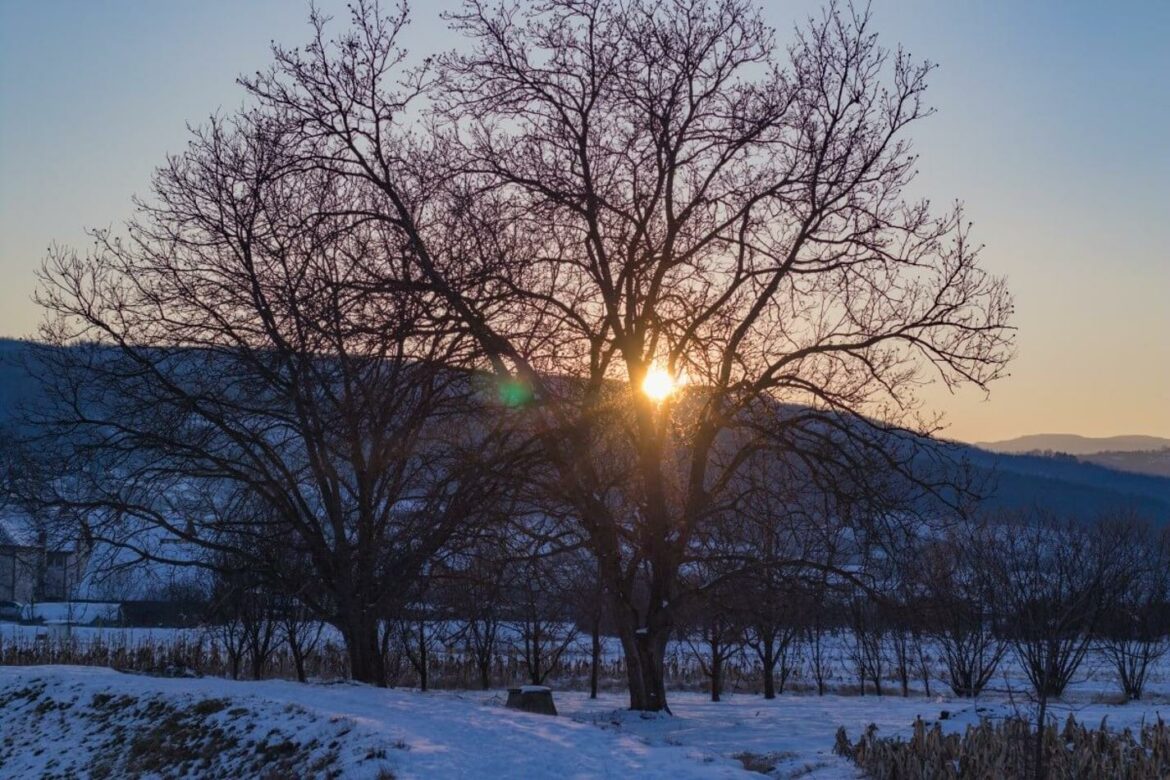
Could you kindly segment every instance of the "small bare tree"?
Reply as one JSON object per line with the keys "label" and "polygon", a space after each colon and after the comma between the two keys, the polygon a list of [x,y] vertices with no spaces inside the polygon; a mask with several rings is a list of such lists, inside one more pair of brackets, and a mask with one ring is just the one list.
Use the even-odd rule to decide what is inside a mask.
{"label": "small bare tree", "polygon": [[398,643],[417,678],[420,691],[427,692],[430,688],[430,672],[435,659],[435,651],[449,638],[448,625],[433,600],[434,592],[430,588],[418,590],[416,598],[403,608],[396,621]]}
{"label": "small bare tree", "polygon": [[[785,686],[795,669],[795,659],[799,649],[804,617],[802,610],[803,603],[796,588],[769,592],[762,602],[755,600],[753,591],[747,610],[739,610],[745,614],[746,625],[744,641],[756,657],[761,669],[764,699],[771,699],[784,692]],[[777,598],[784,600],[779,604],[775,603]]]}
{"label": "small bare tree", "polygon": [[1004,619],[1004,630],[1039,700],[1060,696],[1076,673],[1094,641],[1094,632],[1124,582],[1124,565],[1115,554],[1127,531],[1122,525],[1101,520],[1090,527],[1044,515],[1015,517],[1008,522],[990,526],[984,544],[996,554],[983,556],[987,565],[1000,561],[998,603]]}
{"label": "small bare tree", "polygon": [[741,602],[745,583],[739,577],[722,575],[717,572],[705,572],[702,580],[718,582],[715,586],[708,587],[689,600],[680,622],[679,633],[689,648],[704,675],[708,678],[711,702],[721,701],[728,666],[742,656],[745,644],[745,611]]}
{"label": "small bare tree", "polygon": [[555,669],[564,655],[578,640],[580,631],[576,623],[572,589],[576,585],[574,561],[566,554],[549,555],[538,549],[529,549],[513,563],[509,589],[510,614],[509,626],[516,637],[514,644],[521,654],[530,684],[543,685],[547,676]]}
{"label": "small bare tree", "polygon": [[733,533],[730,540],[732,548],[745,551],[743,573],[737,579],[739,590],[735,608],[743,623],[745,642],[760,664],[764,699],[771,699],[782,693],[793,668],[796,654],[812,605],[809,582],[815,582],[831,564],[825,552],[833,546],[831,525],[823,515],[808,511],[809,487],[797,490],[774,469],[767,469],[737,507],[743,523],[741,537]]}
{"label": "small bare tree", "polygon": [[320,645],[325,623],[296,596],[282,598],[278,611],[278,622],[282,638],[291,655],[298,681],[307,682],[307,673],[306,662]]}
{"label": "small bare tree", "polygon": [[590,662],[589,683],[590,699],[596,699],[598,694],[603,656],[603,630],[607,615],[606,602],[595,562],[588,561],[578,569],[575,604],[579,622],[587,627],[590,637]]}
{"label": "small bare tree", "polygon": [[253,578],[242,572],[227,573],[226,569],[216,579],[213,587],[211,616],[212,631],[226,654],[232,679],[239,679],[242,662],[247,658],[253,679],[260,679],[277,643],[277,617],[274,607],[277,598]]}
{"label": "small bare tree", "polygon": [[462,557],[466,564],[451,574],[449,590],[452,594],[451,600],[453,615],[464,624],[461,635],[477,671],[481,688],[487,691],[491,686],[491,673],[493,665],[500,653],[502,641],[501,629],[505,622],[507,606],[505,602],[509,562],[500,550],[505,549],[501,539],[489,538],[467,551]]}
{"label": "small bare tree", "polygon": [[848,613],[851,638],[847,653],[857,676],[861,695],[865,695],[867,680],[873,683],[874,693],[878,696],[883,696],[883,682],[887,660],[885,639],[889,628],[884,611],[867,593],[855,590],[850,596],[848,602]]}
{"label": "small bare tree", "polygon": [[921,570],[925,599],[924,611],[929,634],[939,646],[947,675],[945,679],[957,697],[977,697],[992,679],[1007,650],[1008,643],[995,619],[999,581],[995,575],[1003,573],[993,560],[998,554],[998,545],[987,546],[993,537],[978,525],[968,524],[955,529],[940,541],[923,545]]}
{"label": "small bare tree", "polygon": [[902,589],[895,597],[884,605],[885,619],[889,627],[887,638],[892,664],[904,698],[910,695],[911,679],[923,679],[926,695],[930,696],[930,678],[923,639],[921,605]]}
{"label": "small bare tree", "polygon": [[1116,553],[1129,547],[1134,533],[1133,523],[1117,518],[1100,518],[1091,526],[1040,513],[1013,517],[989,527],[982,543],[996,554],[983,556],[987,566],[999,567],[995,576],[999,586],[994,593],[1006,635],[1031,685],[1037,705],[1037,724],[1034,753],[1037,780],[1045,776],[1043,735],[1050,698],[1061,696],[1086,657],[1106,610],[1115,603],[1126,582],[1128,560]]}
{"label": "small bare tree", "polygon": [[1121,589],[1115,602],[1109,605],[1098,629],[1101,648],[1116,670],[1123,694],[1130,700],[1141,700],[1150,668],[1170,651],[1170,532],[1142,525],[1138,527],[1129,549],[1115,549],[1114,554],[1124,568],[1125,586]]}
{"label": "small bare tree", "polygon": [[809,610],[804,626],[804,638],[808,661],[808,669],[816,685],[818,697],[826,694],[828,682],[833,676],[835,668],[834,657],[832,650],[832,638],[834,630],[844,621],[839,619],[839,610],[836,603],[836,595],[824,575],[810,580],[807,595],[813,608]]}

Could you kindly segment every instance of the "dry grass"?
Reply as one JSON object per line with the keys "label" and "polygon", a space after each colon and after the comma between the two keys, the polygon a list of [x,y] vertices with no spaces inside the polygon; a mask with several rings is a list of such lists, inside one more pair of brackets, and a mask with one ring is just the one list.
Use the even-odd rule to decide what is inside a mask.
{"label": "dry grass", "polygon": [[731,756],[740,762],[746,770],[764,775],[770,775],[781,762],[795,757],[795,753],[785,752],[755,753],[746,751]]}
{"label": "dry grass", "polygon": [[[1036,731],[1029,722],[1017,718],[996,722],[985,719],[961,734],[943,734],[938,722],[930,728],[919,718],[909,740],[876,737],[873,726],[853,745],[842,728],[838,731],[835,752],[852,760],[871,777],[910,780],[997,777],[1036,777],[1035,755]],[[1061,729],[1053,723],[1044,728],[1042,737],[1043,775],[1050,778],[1125,778],[1129,780],[1149,780],[1170,777],[1170,730],[1160,718],[1153,724],[1144,724],[1136,734],[1127,729],[1116,733],[1104,727],[1089,729],[1070,716]]]}

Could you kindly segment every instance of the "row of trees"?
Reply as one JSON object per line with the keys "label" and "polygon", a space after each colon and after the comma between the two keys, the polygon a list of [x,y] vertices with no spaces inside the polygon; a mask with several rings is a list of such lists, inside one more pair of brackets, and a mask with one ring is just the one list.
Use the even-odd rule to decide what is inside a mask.
{"label": "row of trees", "polygon": [[[984,387],[1003,372],[1011,351],[1011,301],[1002,281],[983,272],[960,208],[940,209],[905,195],[916,171],[908,129],[931,112],[923,99],[931,66],[879,45],[867,14],[832,4],[782,48],[750,0],[467,2],[447,17],[461,49],[414,60],[402,48],[409,12],[357,0],[347,27],[312,13],[308,45],[274,48],[272,67],[241,79],[246,107],[197,127],[186,150],[167,159],[124,232],[95,231],[92,251],[51,250],[37,296],[48,313],[41,336],[50,346],[35,365],[45,384],[29,499],[72,512],[91,542],[124,547],[150,559],[258,576],[341,630],[355,678],[384,684],[382,625],[420,600],[433,571],[463,569],[491,539],[522,539],[536,559],[564,549],[582,552],[623,651],[633,709],[665,709],[664,657],[690,603],[743,570],[769,569],[784,578],[810,564],[844,577],[879,550],[890,556],[928,524],[960,514],[974,492],[931,439],[938,420],[920,415],[914,392],[927,379]],[[672,395],[640,392],[653,371],[685,385]]]}
{"label": "row of trees", "polygon": [[[474,681],[486,691],[497,681],[502,659],[518,660],[519,680],[539,685],[566,660],[580,661],[577,651],[586,632],[593,630],[592,685],[596,696],[601,657],[600,646],[602,625],[589,619],[599,609],[595,599],[585,599],[594,580],[586,570],[554,570],[533,560],[496,561],[489,572],[479,560],[468,570],[434,575],[419,600],[380,620],[379,646],[389,683],[408,672],[424,692],[429,688],[432,668],[449,664],[456,653],[463,668],[474,669]],[[233,678],[246,671],[255,679],[263,678],[268,661],[280,650],[287,651],[298,679],[304,682],[309,663],[332,639],[320,617],[295,597],[275,591],[261,579],[238,575],[217,576],[203,597],[204,623],[225,655]]]}
{"label": "row of trees", "polygon": [[[864,589],[845,578],[803,580],[790,577],[770,588],[770,572],[728,583],[727,588],[707,590],[682,630],[711,680],[711,697],[717,700],[722,686],[721,669],[729,658],[748,659],[761,670],[765,697],[771,698],[792,673],[798,656],[823,694],[832,663],[851,667],[863,695],[868,685],[880,696],[886,680],[896,679],[904,696],[918,679],[929,695],[931,684],[941,679],[957,696],[976,697],[1004,671],[1001,663],[1010,652],[1042,708],[1051,697],[1059,697],[1076,677],[1091,650],[1097,650],[1113,668],[1124,696],[1139,700],[1152,667],[1170,651],[1170,531],[1130,517],[1105,517],[1089,525],[1032,513],[961,525],[942,535],[920,541],[911,557],[880,564],[882,587]],[[826,639],[840,632],[842,658],[825,653]]]}
{"label": "row of trees", "polygon": [[[1105,517],[1092,524],[1072,524],[1035,514],[996,518],[995,523],[969,523],[919,543],[909,558],[880,564],[883,587],[863,590],[854,579],[810,571],[746,568],[690,599],[682,612],[671,655],[709,678],[712,700],[719,700],[728,674],[759,681],[765,698],[775,698],[794,677],[814,684],[820,695],[851,674],[860,693],[884,694],[893,680],[903,696],[942,682],[957,696],[974,697],[1008,679],[1005,659],[1013,659],[1040,705],[1063,694],[1091,653],[1112,667],[1124,696],[1140,700],[1152,667],[1170,651],[1170,532],[1129,517]],[[431,664],[450,662],[452,653],[476,672],[480,686],[489,688],[503,658],[518,659],[523,680],[542,685],[567,654],[577,667],[584,647],[591,646],[591,690],[597,694],[602,639],[613,629],[590,560],[579,552],[536,556],[492,548],[458,568],[433,569],[420,600],[382,624],[382,653],[392,660],[389,679],[398,678],[406,661],[425,690]],[[260,580],[219,578],[209,615],[237,675],[245,658],[259,678],[266,658],[280,643],[290,648],[299,678],[304,679],[304,658],[321,643],[321,622],[294,599],[270,591]]]}
{"label": "row of trees", "polygon": [[[1062,694],[1094,652],[1094,667],[1106,662],[1127,698],[1140,699],[1151,670],[1170,648],[1170,534],[1132,519],[1106,518],[1093,525],[1067,525],[1045,516],[1000,518],[995,525],[968,525],[919,545],[915,555],[892,569],[888,587],[871,594],[836,576],[773,576],[766,570],[742,573],[688,603],[673,642],[674,683],[702,674],[709,679],[712,698],[718,700],[729,674],[739,683],[746,677],[772,699],[795,679],[823,693],[852,676],[860,693],[886,694],[892,681],[904,695],[942,683],[958,696],[976,697],[988,687],[1011,689],[1016,670],[1023,673],[1038,703]],[[589,669],[593,696],[608,665],[600,649],[611,629],[587,555],[567,554],[544,556],[502,555],[494,548],[460,568],[432,572],[422,599],[382,625],[381,646],[391,682],[406,673],[425,689],[436,669],[451,686],[451,672],[486,689],[504,679],[543,684],[549,675]],[[283,648],[299,679],[305,679],[306,662],[325,644],[322,621],[295,599],[272,591],[262,581],[237,575],[218,579],[211,593],[184,593],[211,605],[206,615],[235,677],[246,665],[252,677],[263,677],[266,660]]]}

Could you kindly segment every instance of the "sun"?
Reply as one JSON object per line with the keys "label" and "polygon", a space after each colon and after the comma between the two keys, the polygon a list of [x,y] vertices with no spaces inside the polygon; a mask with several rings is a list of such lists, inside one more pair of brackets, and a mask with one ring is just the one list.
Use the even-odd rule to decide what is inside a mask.
{"label": "sun", "polygon": [[676,390],[677,383],[670,373],[660,367],[652,366],[644,377],[641,387],[643,393],[654,402],[662,402]]}

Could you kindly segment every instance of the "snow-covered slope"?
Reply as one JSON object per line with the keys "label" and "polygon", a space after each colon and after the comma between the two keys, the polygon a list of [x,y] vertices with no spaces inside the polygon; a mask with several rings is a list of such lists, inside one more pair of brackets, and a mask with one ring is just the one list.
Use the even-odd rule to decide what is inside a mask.
{"label": "snow-covered slope", "polygon": [[426,694],[349,684],[305,685],[281,681],[235,682],[218,679],[171,679],[129,675],[106,669],[79,667],[1,667],[0,680],[0,777],[167,777],[520,778],[656,778],[749,777],[738,761],[703,748],[646,742],[635,729],[604,727],[572,718],[534,715],[502,708],[499,696],[448,693]]}
{"label": "snow-covered slope", "polygon": [[[872,722],[880,735],[908,735],[915,717],[941,722],[945,731],[960,731],[981,716],[1002,717],[1029,707],[1026,697],[991,694],[977,701],[919,696],[785,695],[769,702],[756,695],[735,694],[716,704],[700,693],[671,692],[672,716],[645,717],[625,710],[625,696],[613,692],[591,701],[583,693],[557,691],[558,718],[505,710],[502,692],[431,692],[379,689],[353,684],[301,684],[282,681],[236,682],[213,678],[169,679],[124,674],[100,667],[0,667],[0,777],[151,777],[532,778],[751,778],[744,761],[776,778],[857,778],[855,767],[831,753],[836,727],[844,726],[853,740]],[[1072,711],[1080,721],[1120,729],[1170,713],[1169,680],[1159,672],[1145,701],[1110,705],[1113,684],[1086,678],[1049,712],[1059,720]]]}

